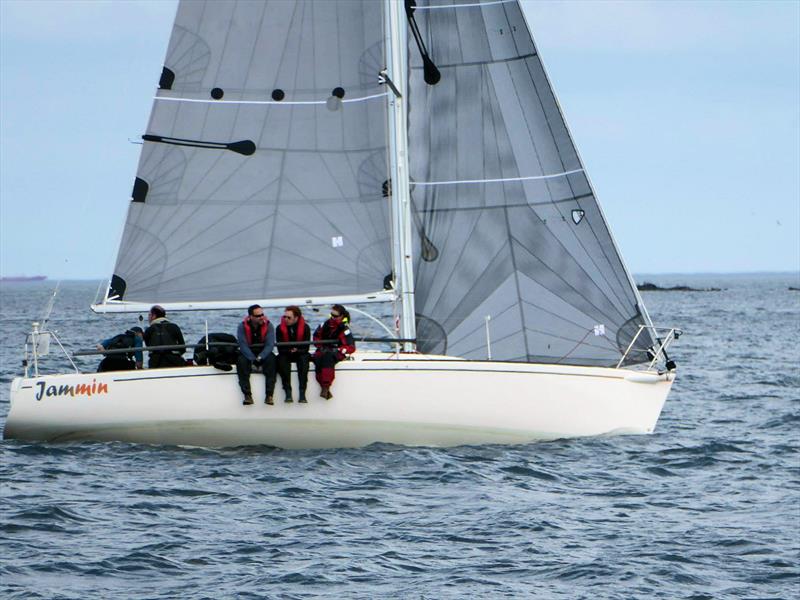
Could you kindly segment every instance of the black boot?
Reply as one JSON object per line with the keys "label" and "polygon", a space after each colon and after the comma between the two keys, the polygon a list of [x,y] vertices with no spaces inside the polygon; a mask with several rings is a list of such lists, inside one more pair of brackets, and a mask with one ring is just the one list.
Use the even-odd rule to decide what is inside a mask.
{"label": "black boot", "polygon": [[301,389],[299,394],[299,398],[298,402],[301,403],[307,403],[306,394],[306,390],[305,389]]}
{"label": "black boot", "polygon": [[244,405],[250,405],[254,404],[254,401],[251,393],[247,392],[246,392],[244,397],[243,404]]}
{"label": "black boot", "polygon": [[292,388],[290,387],[288,388],[284,388],[285,398],[285,402],[287,403],[291,403],[293,402],[292,393]]}

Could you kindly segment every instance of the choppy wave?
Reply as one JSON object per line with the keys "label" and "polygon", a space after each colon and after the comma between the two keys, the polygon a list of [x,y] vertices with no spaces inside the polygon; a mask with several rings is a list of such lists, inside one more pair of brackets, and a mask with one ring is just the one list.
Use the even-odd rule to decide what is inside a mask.
{"label": "choppy wave", "polygon": [[[378,444],[360,450],[286,451],[263,447],[219,449],[144,446],[120,443],[31,444],[8,441],[0,443],[0,595],[4,598],[473,598],[791,598],[800,596],[800,349],[788,342],[800,339],[800,298],[779,282],[762,279],[744,284],[739,279],[722,284],[728,291],[714,294],[653,294],[645,299],[657,321],[679,324],[687,332],[673,352],[681,370],[655,434],[513,446],[458,447],[449,449],[409,448]],[[53,323],[73,349],[121,327],[123,317],[87,318],[83,311],[96,290],[96,284],[66,284]],[[25,324],[37,314],[50,288],[33,286],[20,293],[2,289],[1,316],[6,340],[22,339]],[[18,372],[19,350],[9,343],[0,347],[0,407],[8,403],[8,382]]]}

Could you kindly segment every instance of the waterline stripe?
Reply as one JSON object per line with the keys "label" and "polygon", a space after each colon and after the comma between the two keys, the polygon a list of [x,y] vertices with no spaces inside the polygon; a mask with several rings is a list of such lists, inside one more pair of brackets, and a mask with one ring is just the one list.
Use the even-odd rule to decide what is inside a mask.
{"label": "waterline stripe", "polygon": [[456,9],[468,7],[474,7],[487,6],[514,2],[517,0],[494,0],[489,2],[482,2],[467,4],[440,5],[426,6],[417,6],[415,10],[425,10],[448,9]]}
{"label": "waterline stripe", "polygon": [[461,180],[445,181],[432,181],[428,182],[414,181],[410,182],[412,186],[426,186],[449,185],[463,184],[482,183],[493,183],[538,180],[543,180],[561,177],[577,173],[583,172],[583,169],[577,169],[561,173],[535,176],[529,176],[508,178],[492,179]]}
{"label": "waterline stripe", "polygon": [[[192,99],[155,96],[153,100],[160,101],[165,101],[195,103],[218,104],[255,105],[325,105],[328,100],[316,101],[269,101],[219,100]],[[340,100],[343,103],[351,103],[360,102],[387,96],[387,92],[364,97]]]}

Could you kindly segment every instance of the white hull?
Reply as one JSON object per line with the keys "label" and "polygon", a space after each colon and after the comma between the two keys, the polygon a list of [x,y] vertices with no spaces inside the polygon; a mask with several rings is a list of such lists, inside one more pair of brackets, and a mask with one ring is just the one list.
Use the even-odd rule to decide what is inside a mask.
{"label": "white hull", "polygon": [[[286,404],[279,381],[276,387],[274,407],[263,404],[264,378],[259,373],[251,376],[255,406],[243,406],[235,371],[226,373],[207,366],[137,371],[16,378],[12,383],[11,406],[3,435],[7,439],[54,441],[92,440],[219,447],[261,444],[285,448],[359,447],[378,442],[412,445],[445,446],[494,443],[512,444],[573,437],[652,432],[671,386],[673,375],[621,369],[457,360],[450,357],[359,352],[356,360],[339,363],[331,401],[320,398],[313,371],[309,374],[308,404]],[[297,396],[296,373],[293,388]]]}

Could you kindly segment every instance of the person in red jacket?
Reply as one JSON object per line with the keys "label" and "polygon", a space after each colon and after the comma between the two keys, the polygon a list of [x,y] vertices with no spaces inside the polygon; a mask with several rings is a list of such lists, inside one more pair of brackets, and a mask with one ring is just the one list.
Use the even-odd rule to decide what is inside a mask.
{"label": "person in red jacket", "polygon": [[239,356],[237,362],[237,372],[240,388],[244,396],[243,405],[254,405],[250,383],[250,376],[254,368],[261,368],[265,377],[265,404],[274,405],[273,394],[275,383],[275,365],[276,361],[273,351],[275,339],[274,327],[269,321],[260,305],[255,304],[248,307],[248,315],[239,325],[237,331],[237,338],[239,345]]}
{"label": "person in red jacket", "polygon": [[333,398],[330,389],[335,377],[335,367],[336,363],[346,359],[356,351],[355,343],[349,327],[350,316],[348,311],[341,305],[335,304],[332,308],[329,319],[316,329],[314,336],[316,350],[313,357],[316,378],[321,387],[320,396],[327,399]]}
{"label": "person in red jacket", "polygon": [[[293,305],[286,307],[280,324],[276,330],[276,338],[278,345],[277,371],[281,379],[285,394],[285,402],[292,403],[291,364],[296,362],[297,366],[299,389],[299,403],[306,403],[306,391],[310,358],[310,347],[308,343],[311,337],[310,329],[303,317],[299,307]],[[296,346],[292,346],[292,342],[301,342]]]}

